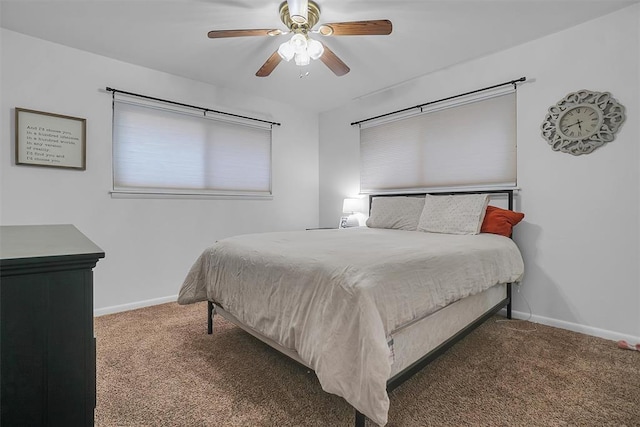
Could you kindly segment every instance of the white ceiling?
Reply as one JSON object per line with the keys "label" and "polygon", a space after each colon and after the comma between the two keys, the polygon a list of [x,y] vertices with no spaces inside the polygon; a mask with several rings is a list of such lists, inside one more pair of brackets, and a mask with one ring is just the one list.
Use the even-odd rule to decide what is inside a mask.
{"label": "white ceiling", "polygon": [[351,73],[338,78],[320,61],[311,62],[309,76],[299,79],[299,69],[292,63],[282,62],[268,78],[255,77],[256,71],[287,37],[246,37],[230,39],[208,39],[207,31],[217,29],[284,28],[278,13],[281,0],[55,0],[0,0],[1,26],[7,29],[138,65],[320,111],[337,107],[353,99],[443,68],[536,39],[636,3],[640,0],[413,0],[316,0],[321,9],[320,23],[376,19],[390,19],[394,26],[390,36],[359,36],[321,37],[322,41],[351,68]]}

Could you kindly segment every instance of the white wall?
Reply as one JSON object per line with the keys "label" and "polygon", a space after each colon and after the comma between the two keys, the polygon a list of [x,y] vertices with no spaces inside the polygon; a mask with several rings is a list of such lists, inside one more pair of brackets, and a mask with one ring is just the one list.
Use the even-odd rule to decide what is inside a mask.
{"label": "white wall", "polygon": [[[94,271],[95,305],[98,313],[136,306],[140,301],[157,302],[175,296],[188,270],[202,250],[218,239],[237,234],[278,230],[298,230],[318,225],[318,114],[290,108],[283,104],[219,88],[62,46],[2,29],[2,81],[0,152],[0,225],[56,223],[72,223],[106,252],[106,258],[100,261]],[[220,110],[281,122],[273,131],[273,200],[149,199],[113,199],[108,193],[111,188],[111,95],[103,90],[106,86]],[[87,170],[81,171],[14,165],[14,111],[16,107],[87,118]]]}
{"label": "white wall", "polygon": [[[527,269],[521,293],[515,295],[515,311],[528,313],[523,294],[531,307],[534,320],[606,337],[640,337],[640,153],[638,149],[640,110],[640,6],[636,5],[610,15],[518,47],[437,72],[350,103],[338,109],[317,115],[271,101],[219,88],[75,50],[2,29],[0,63],[0,224],[73,223],[106,251],[107,256],[95,269],[95,307],[102,313],[117,305],[125,307],[147,300],[159,301],[176,294],[183,277],[198,253],[217,239],[240,233],[303,228],[317,225],[336,226],[343,197],[359,192],[358,129],[348,123],[363,118],[523,76],[536,81],[522,85],[518,92],[518,158],[520,194],[516,207],[526,213],[525,221],[517,226],[514,238],[522,249]],[[111,186],[111,97],[102,90],[107,86],[282,122],[283,126],[274,130],[273,151],[273,201],[171,199],[112,199],[108,193]],[[614,142],[589,155],[577,157],[551,151],[538,132],[547,108],[567,93],[583,88],[610,92],[627,107],[627,120]],[[14,165],[14,107],[21,107],[87,118],[87,170],[83,172]]]}
{"label": "white wall", "polygon": [[[364,118],[525,76],[533,81],[520,86],[518,93],[518,183],[522,189],[516,207],[526,214],[525,221],[516,227],[514,237],[525,257],[526,271],[520,294],[515,295],[514,309],[521,315],[529,314],[525,296],[537,321],[614,339],[640,337],[640,281],[639,266],[640,218],[639,214],[640,174],[639,130],[640,68],[640,5],[635,5],[610,15],[520,46],[425,76],[352,102],[338,109],[320,114],[320,224],[326,226],[334,224],[341,211],[340,204],[343,197],[358,191],[359,169],[358,151],[359,130],[348,123]],[[615,141],[591,154],[578,157],[552,151],[540,135],[540,126],[548,108],[568,93],[580,89],[611,92],[627,109],[627,119]],[[428,52],[424,52],[424,62],[429,61]]]}

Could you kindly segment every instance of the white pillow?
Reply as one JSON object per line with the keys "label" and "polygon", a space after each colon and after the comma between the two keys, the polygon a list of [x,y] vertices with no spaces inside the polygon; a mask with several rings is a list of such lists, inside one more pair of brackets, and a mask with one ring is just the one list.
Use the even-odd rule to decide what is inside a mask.
{"label": "white pillow", "polygon": [[419,219],[424,207],[424,198],[418,197],[395,196],[393,197],[379,197],[373,198],[371,207],[370,216],[366,221],[366,225],[371,228],[382,228],[416,231]]}
{"label": "white pillow", "polygon": [[419,231],[453,234],[478,234],[481,228],[489,198],[488,194],[472,194],[468,195],[444,195],[438,196],[426,195],[425,200],[425,205],[421,215],[417,229]]}

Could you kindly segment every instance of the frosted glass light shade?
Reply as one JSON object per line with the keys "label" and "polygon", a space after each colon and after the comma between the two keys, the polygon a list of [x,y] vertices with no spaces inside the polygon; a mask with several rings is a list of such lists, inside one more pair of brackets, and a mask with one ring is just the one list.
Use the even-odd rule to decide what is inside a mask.
{"label": "frosted glass light shade", "polygon": [[295,54],[295,61],[296,65],[300,66],[304,66],[309,65],[310,61],[310,57],[308,53],[305,51],[298,53]]}
{"label": "frosted glass light shade", "polygon": [[324,52],[324,48],[321,42],[318,41],[313,39],[308,39],[307,51],[311,59],[316,60],[320,58]]}
{"label": "frosted glass light shade", "polygon": [[303,52],[306,52],[307,46],[307,41],[306,37],[302,34],[297,33],[299,34],[294,34],[292,38],[290,39],[290,43],[293,47],[295,51],[296,54],[299,54]]}
{"label": "frosted glass light shade", "polygon": [[295,50],[293,46],[287,41],[287,42],[281,44],[278,50],[278,55],[279,53],[280,57],[286,61],[290,61],[294,56],[295,54]]}

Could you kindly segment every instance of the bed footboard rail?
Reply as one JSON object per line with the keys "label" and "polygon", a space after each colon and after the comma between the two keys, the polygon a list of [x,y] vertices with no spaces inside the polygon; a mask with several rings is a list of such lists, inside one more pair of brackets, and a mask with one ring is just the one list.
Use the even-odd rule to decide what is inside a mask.
{"label": "bed footboard rail", "polygon": [[506,306],[506,315],[507,319],[511,320],[512,318],[512,283],[507,283],[506,286],[506,296],[508,300],[508,302]]}
{"label": "bed footboard rail", "polygon": [[213,316],[215,315],[215,311],[213,303],[211,301],[207,301],[208,304],[207,309],[207,331],[210,336],[213,332]]}

